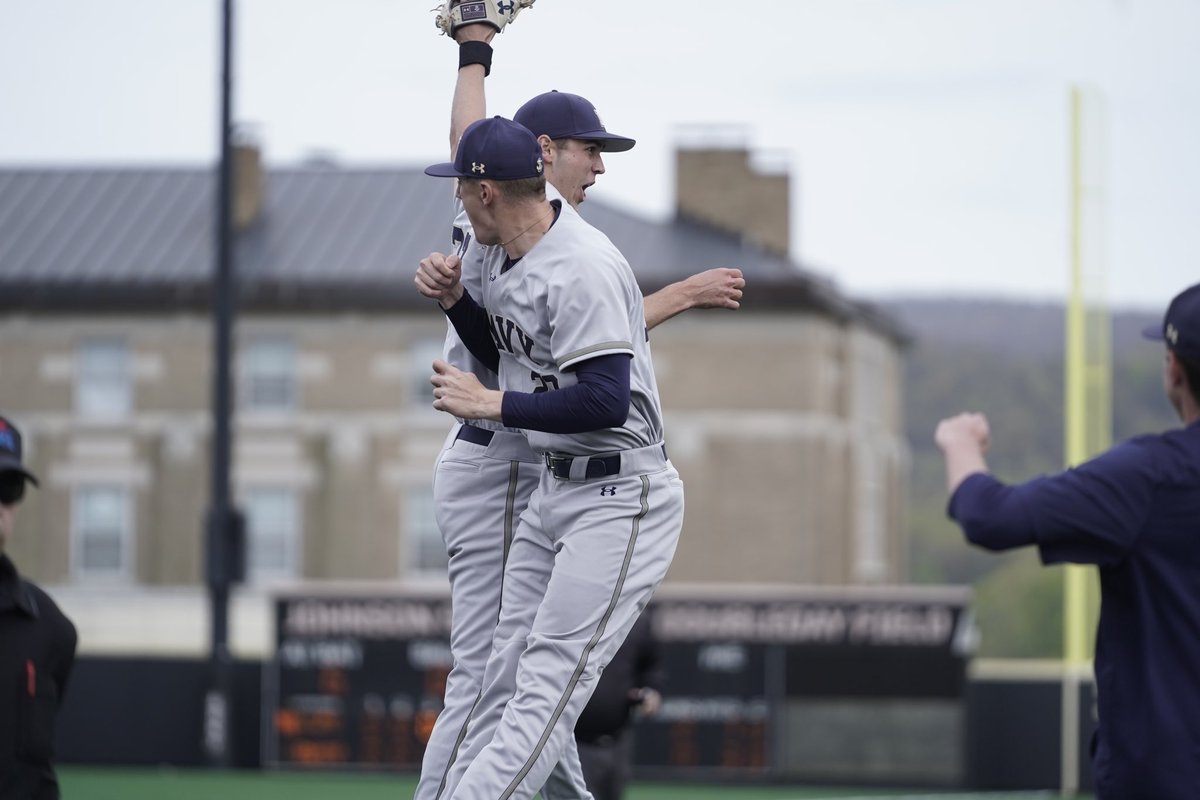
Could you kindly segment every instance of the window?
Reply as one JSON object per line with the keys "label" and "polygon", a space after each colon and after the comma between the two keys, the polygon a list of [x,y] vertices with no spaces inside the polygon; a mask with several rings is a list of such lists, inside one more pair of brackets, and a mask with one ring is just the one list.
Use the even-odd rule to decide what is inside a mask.
{"label": "window", "polygon": [[89,417],[123,417],[132,410],[132,385],[128,346],[123,340],[115,338],[97,338],[83,341],[77,346],[75,372],[75,410],[79,415]]}
{"label": "window", "polygon": [[248,582],[274,578],[292,578],[299,574],[300,516],[296,491],[288,488],[259,487],[247,490],[244,500],[246,523],[246,574]]}
{"label": "window", "polygon": [[83,578],[117,578],[129,576],[132,571],[132,550],[133,534],[129,490],[121,486],[93,485],[76,487],[73,493],[72,522],[72,563],[75,576]]}
{"label": "window", "polygon": [[409,556],[408,563],[408,572],[413,575],[427,573],[445,575],[448,565],[448,555],[434,515],[434,501],[432,487],[411,487],[405,494],[405,500],[403,517]]}
{"label": "window", "polygon": [[433,387],[430,383],[430,378],[433,373],[432,362],[444,356],[444,339],[425,338],[416,340],[409,346],[409,356],[410,374],[408,390],[409,402],[411,406],[432,409],[433,395]]}
{"label": "window", "polygon": [[296,354],[294,345],[291,341],[283,339],[260,339],[249,342],[241,353],[241,371],[240,378],[243,408],[249,411],[290,411],[296,407]]}

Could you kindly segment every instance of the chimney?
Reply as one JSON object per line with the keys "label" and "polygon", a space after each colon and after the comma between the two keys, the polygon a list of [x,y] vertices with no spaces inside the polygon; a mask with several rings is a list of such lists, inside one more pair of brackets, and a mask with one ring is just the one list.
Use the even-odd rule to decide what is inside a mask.
{"label": "chimney", "polygon": [[262,214],[265,196],[265,178],[262,167],[261,150],[258,144],[243,137],[233,143],[233,225],[236,232],[241,233],[252,227]]}
{"label": "chimney", "polygon": [[741,134],[735,129],[734,141],[729,137],[730,129],[706,126],[693,129],[684,141],[676,142],[676,214],[679,219],[697,222],[743,239],[778,255],[787,256],[790,250],[790,182],[786,166],[767,167],[753,163],[755,159],[740,140]]}

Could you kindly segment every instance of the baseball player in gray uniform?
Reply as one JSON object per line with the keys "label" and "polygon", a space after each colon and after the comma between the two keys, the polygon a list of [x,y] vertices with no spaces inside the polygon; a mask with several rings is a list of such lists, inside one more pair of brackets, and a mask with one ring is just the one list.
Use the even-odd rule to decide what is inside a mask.
{"label": "baseball player in gray uniform", "polygon": [[460,283],[458,258],[422,262],[416,281],[421,293],[438,299],[471,352],[500,375],[500,389],[489,389],[474,376],[441,361],[435,362],[435,407],[465,419],[491,419],[522,430],[546,464],[514,535],[504,573],[501,610],[480,698],[446,788],[451,798],[530,798],[542,787],[572,736],[575,721],[603,669],[664,577],[675,552],[683,516],[683,485],[667,457],[641,293],[628,263],[605,236],[582,220],[568,202],[544,196],[542,149],[535,136],[519,124],[497,117],[474,122],[464,133],[453,162],[427,168],[428,175],[459,178],[459,194],[482,249],[482,307]]}
{"label": "baseball player in gray uniform", "polygon": [[[453,608],[451,646],[454,662],[447,680],[443,706],[427,743],[415,800],[433,800],[445,796],[446,774],[458,755],[472,710],[478,701],[500,607],[501,576],[517,521],[545,467],[520,432],[487,419],[454,426],[434,469],[435,514],[447,548]],[[604,168],[601,151],[620,151],[633,146],[633,140],[607,133],[590,103],[573,95],[547,92],[523,106],[527,122],[541,130],[549,194],[559,196],[553,185],[558,183],[571,205],[578,205]],[[720,268],[701,272],[645,298],[645,314],[650,328],[689,308],[738,308],[744,284],[740,269]],[[485,115],[484,77],[490,66],[471,61],[482,52],[490,62],[489,43],[497,31],[488,25],[467,25],[453,33],[459,44],[471,43],[458,71],[451,118],[451,158],[455,155],[462,130]],[[482,248],[474,244],[469,220],[457,199],[452,241],[462,264],[462,282],[477,296],[483,296]],[[546,800],[588,797],[572,739],[567,744],[560,771],[555,769],[542,792]],[[471,354],[450,325],[444,353],[445,361],[496,388],[497,377]]]}

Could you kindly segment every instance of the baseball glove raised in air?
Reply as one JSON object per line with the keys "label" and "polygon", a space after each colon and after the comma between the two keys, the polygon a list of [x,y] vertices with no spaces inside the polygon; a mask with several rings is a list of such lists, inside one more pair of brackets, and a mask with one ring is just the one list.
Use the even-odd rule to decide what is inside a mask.
{"label": "baseball glove raised in air", "polygon": [[452,36],[459,27],[469,24],[482,23],[490,24],[501,32],[524,9],[532,6],[535,0],[448,0],[433,10],[437,11],[435,25],[445,35]]}

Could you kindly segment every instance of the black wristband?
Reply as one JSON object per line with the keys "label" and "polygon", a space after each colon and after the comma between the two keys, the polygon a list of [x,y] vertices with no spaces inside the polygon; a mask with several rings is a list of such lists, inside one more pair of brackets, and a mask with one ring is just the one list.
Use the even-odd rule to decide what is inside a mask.
{"label": "black wristband", "polygon": [[469,65],[478,64],[483,66],[485,70],[485,77],[490,75],[493,49],[490,44],[480,41],[471,40],[460,43],[459,48],[459,69]]}

